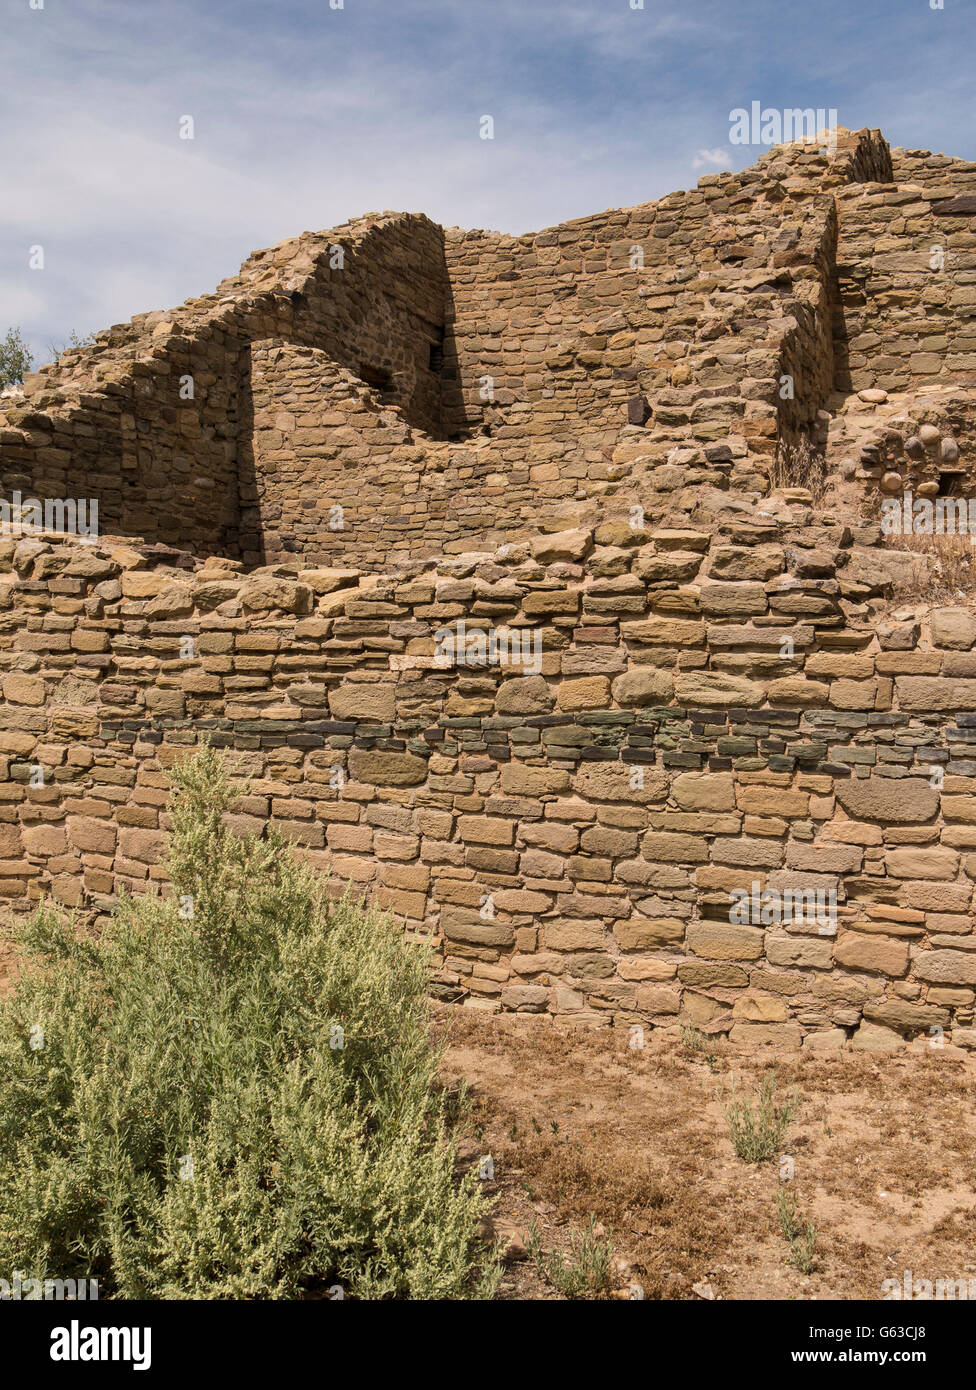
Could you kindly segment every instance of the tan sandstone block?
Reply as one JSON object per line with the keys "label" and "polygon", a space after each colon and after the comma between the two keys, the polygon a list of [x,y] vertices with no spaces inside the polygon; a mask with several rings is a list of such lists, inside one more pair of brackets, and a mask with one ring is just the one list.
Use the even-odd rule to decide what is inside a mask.
{"label": "tan sandstone block", "polygon": [[412,786],[423,782],[427,775],[427,763],[425,759],[409,752],[389,752],[351,748],[349,752],[349,771],[355,781],[373,785],[390,786]]}
{"label": "tan sandstone block", "polygon": [[613,928],[614,937],[624,951],[649,950],[679,945],[685,938],[686,922],[678,918],[647,918],[635,916],[627,920],[615,922]]}
{"label": "tan sandstone block", "polygon": [[[118,831],[112,822],[95,818],[69,816],[67,822],[67,831],[69,843],[75,848],[83,851],[104,854],[114,854],[116,847]],[[123,851],[129,857],[140,857],[132,855],[132,847],[139,847],[136,841],[133,845]]]}
{"label": "tan sandstone block", "polygon": [[610,701],[610,682],[606,676],[590,676],[571,680],[563,680],[557,689],[557,708],[567,712],[583,710],[608,708]]}
{"label": "tan sandstone block", "polygon": [[673,988],[668,988],[658,984],[644,984],[638,986],[636,1004],[638,1009],[647,1013],[661,1015],[678,1015],[681,1003],[681,990]]}
{"label": "tan sandstone block", "polygon": [[834,959],[838,964],[851,969],[881,974],[895,978],[907,973],[909,958],[909,948],[905,942],[871,933],[845,932],[837,939],[834,948]]}
{"label": "tan sandstone block", "polygon": [[680,808],[692,811],[727,811],[735,809],[735,793],[732,775],[728,773],[707,773],[689,772],[677,775],[672,785],[672,795]]}
{"label": "tan sandstone block", "polygon": [[785,1022],[789,1016],[786,1001],[781,997],[763,996],[749,993],[741,996],[734,1003],[732,1012],[734,1019],[760,1023]]}
{"label": "tan sandstone block", "polygon": [[729,1041],[738,1046],[772,1045],[786,1050],[795,1051],[800,1049],[803,1035],[799,1024],[789,1023],[756,1023],[743,1021],[734,1023],[729,1034]]}
{"label": "tan sandstone block", "polygon": [[4,699],[11,703],[37,707],[44,703],[45,695],[45,683],[43,679],[18,672],[12,672],[3,677],[2,686]]}
{"label": "tan sandstone block", "polygon": [[857,820],[873,820],[895,824],[923,824],[935,815],[939,804],[939,795],[926,780],[914,777],[896,779],[871,776],[863,779],[839,779],[836,785],[836,798],[851,817]]}
{"label": "tan sandstone block", "polygon": [[346,682],[329,692],[329,704],[332,717],[337,720],[375,720],[382,723],[389,723],[393,721],[396,711],[395,687],[390,683]]}
{"label": "tan sandstone block", "polygon": [[763,931],[753,927],[710,921],[691,922],[687,928],[687,947],[697,956],[720,961],[758,959],[763,953]]}
{"label": "tan sandstone block", "polygon": [[492,846],[510,846],[514,843],[515,823],[509,820],[498,818],[463,815],[458,818],[458,833],[461,841]]}

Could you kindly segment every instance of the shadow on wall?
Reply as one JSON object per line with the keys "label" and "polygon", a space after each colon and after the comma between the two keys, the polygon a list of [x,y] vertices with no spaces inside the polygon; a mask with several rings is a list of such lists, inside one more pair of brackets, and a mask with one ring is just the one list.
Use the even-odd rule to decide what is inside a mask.
{"label": "shadow on wall", "polygon": [[[231,328],[222,343],[188,336],[171,348],[158,373],[141,360],[106,392],[98,381],[84,383],[84,394],[74,401],[56,394],[59,383],[55,377],[46,392],[5,411],[11,427],[0,442],[0,495],[12,502],[18,492],[24,498],[97,501],[100,532],[138,538],[200,554],[234,554],[239,529],[236,463],[238,391],[237,361],[243,339]],[[198,383],[198,389],[175,400],[176,391],[183,382]]]}
{"label": "shadow on wall", "polygon": [[238,408],[237,477],[240,526],[230,554],[234,559],[247,557],[246,564],[260,566],[266,563],[264,534],[260,513],[260,493],[256,465],[254,402],[252,383],[251,348],[249,344],[241,353],[238,374],[239,383]]}
{"label": "shadow on wall", "polygon": [[857,316],[863,313],[867,300],[863,275],[853,276],[853,266],[835,263],[830,279],[834,374],[833,385],[834,391],[846,395],[853,392],[853,380],[850,367],[851,346],[851,326],[857,333]]}
{"label": "shadow on wall", "polygon": [[462,393],[454,329],[455,311],[441,230],[425,218],[404,218],[394,225],[376,228],[345,254],[339,267],[326,262],[292,298],[286,329],[275,336],[251,340],[239,354],[236,460],[240,522],[233,553],[249,566],[315,553],[317,541],[327,546],[337,539],[330,529],[329,503],[356,490],[356,474],[375,482],[374,465],[382,467],[391,446],[460,441],[483,428],[483,419],[470,419]]}
{"label": "shadow on wall", "polygon": [[376,392],[383,405],[396,405],[406,423],[436,441],[463,437],[470,431],[460,387],[454,331],[454,298],[446,264],[443,230],[424,216],[406,216],[389,225],[375,228],[345,252],[338,266],[329,257],[300,294],[295,293],[292,343],[318,348]]}

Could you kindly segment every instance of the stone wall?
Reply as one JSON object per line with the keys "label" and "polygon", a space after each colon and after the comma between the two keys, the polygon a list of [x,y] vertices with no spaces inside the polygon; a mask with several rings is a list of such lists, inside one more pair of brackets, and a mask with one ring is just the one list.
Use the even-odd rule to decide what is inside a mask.
{"label": "stone wall", "polygon": [[852,178],[891,173],[886,144],[875,131],[843,138],[834,158],[801,145],[773,150],[750,171],[701,178],[698,189],[518,238],[449,229],[444,238],[450,293],[443,350],[441,439],[433,439],[401,410],[328,362],[271,342],[251,346],[252,376],[258,370],[255,470],[266,559],[300,553],[308,563],[349,561],[375,569],[411,557],[496,545],[535,533],[541,521],[555,528],[638,507],[660,520],[676,506],[674,479],[692,466],[711,487],[764,491],[776,443],[808,434],[833,383],[835,204],[827,190]]}
{"label": "stone wall", "polygon": [[445,549],[456,537],[474,529],[490,529],[495,517],[480,494],[493,467],[487,438],[463,446],[434,439],[411,427],[402,409],[321,350],[267,340],[250,346],[251,397],[253,404],[253,476],[252,545],[242,553],[247,563],[301,556],[306,563],[320,564],[350,555],[389,566],[427,547]]}
{"label": "stone wall", "polygon": [[[431,364],[431,349],[442,342],[448,297],[440,229],[421,215],[375,215],[326,233],[308,234],[254,255],[213,294],[190,300],[176,311],[147,313],[98,335],[95,344],[65,353],[59,363],[26,378],[23,393],[0,400],[0,481],[3,497],[97,498],[101,529],[207,554],[246,555],[253,564],[264,559],[264,541],[258,526],[250,344],[270,340],[319,348],[341,367],[379,384],[385,399],[398,407],[406,420],[435,435],[440,429],[442,380]],[[320,492],[324,481],[311,470],[308,483]],[[284,539],[272,533],[272,551]]]}
{"label": "stone wall", "polygon": [[[841,133],[834,155],[803,143],[771,149],[744,172],[706,175],[695,189],[521,237],[441,229],[422,216],[383,214],[257,252],[213,294],[116,326],[27,381],[23,398],[0,401],[0,479],[5,495],[96,497],[103,529],[255,564],[288,555],[379,570],[402,558],[497,545],[534,534],[541,524],[564,527],[640,506],[655,520],[671,510],[674,467],[699,469],[711,488],[762,494],[777,446],[809,437],[835,378],[833,333],[855,339],[839,370],[861,371],[857,354],[874,329],[856,322],[850,284],[874,289],[874,269],[860,265],[894,185],[862,181],[891,179],[891,154],[880,132]],[[845,209],[850,270],[842,314],[835,315],[837,207]],[[885,332],[902,330],[880,291],[870,303]],[[945,368],[954,369],[965,344],[960,336],[945,349]],[[962,274],[945,307],[962,304]]]}
{"label": "stone wall", "polygon": [[[691,1021],[709,1033],[809,1047],[886,1047],[935,1028],[975,1043],[976,618],[970,608],[896,600],[897,585],[929,583],[925,556],[881,545],[880,500],[911,489],[923,497],[974,478],[972,165],[888,147],[878,132],[842,133],[833,155],[805,143],[773,149],[742,173],[705,175],[694,190],[517,238],[439,228],[422,216],[382,214],[257,253],[213,295],[112,328],[0,401],[0,478],[5,494],[98,499],[102,540],[0,537],[0,898],[17,914],[48,894],[97,921],[123,890],[165,889],[166,770],[205,736],[229,753],[235,775],[251,780],[232,817],[249,834],[276,823],[314,867],[374,898],[435,945],[437,994],[473,1006],[650,1027]],[[827,502],[782,481],[778,451],[827,442]],[[793,894],[812,898],[814,913],[790,912]]]}
{"label": "stone wall", "polygon": [[[273,820],[316,867],[373,895],[436,945],[438,993],[478,1008],[554,1013],[561,1018],[656,1025],[687,1021],[734,1039],[811,1046],[886,1046],[935,1027],[970,1037],[976,981],[972,899],[976,876],[976,714],[976,638],[976,618],[967,608],[888,610],[883,599],[902,557],[858,543],[843,524],[815,518],[799,496],[772,517],[730,520],[713,531],[631,530],[613,522],[480,555],[413,564],[386,575],[281,565],[243,575],[240,563],[214,557],[181,571],[124,542],[6,541],[0,544],[0,749],[4,778],[0,894],[18,911],[47,894],[97,916],[123,886],[139,892],[164,883],[166,768],[208,735],[253,782],[234,812],[237,828],[259,834]],[[761,908],[788,890],[836,894],[836,924],[761,919]],[[482,661],[472,632],[510,644],[515,631],[528,639],[517,663]],[[445,635],[464,623],[471,641],[465,665],[445,651]],[[731,911],[737,889],[756,899],[757,917],[741,922]]]}
{"label": "stone wall", "polygon": [[976,189],[976,173],[968,173],[963,184],[916,182],[915,161],[909,161],[909,181],[895,185],[852,185],[836,193],[839,225],[837,317],[835,327],[838,389],[855,392],[869,387],[902,392],[932,385],[973,386],[976,381],[976,235],[971,224],[976,205],[953,197],[950,190],[958,186]]}

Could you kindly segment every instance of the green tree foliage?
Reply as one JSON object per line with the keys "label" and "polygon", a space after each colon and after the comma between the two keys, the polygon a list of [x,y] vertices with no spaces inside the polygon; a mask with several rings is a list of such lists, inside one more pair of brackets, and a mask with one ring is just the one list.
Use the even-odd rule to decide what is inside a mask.
{"label": "green tree foliage", "polygon": [[13,384],[19,384],[31,369],[32,357],[28,345],[19,328],[11,327],[0,341],[0,389]]}

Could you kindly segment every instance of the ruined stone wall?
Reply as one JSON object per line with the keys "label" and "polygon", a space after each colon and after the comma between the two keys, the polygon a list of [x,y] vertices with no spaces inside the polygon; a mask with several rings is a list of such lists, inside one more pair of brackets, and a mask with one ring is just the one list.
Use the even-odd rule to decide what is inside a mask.
{"label": "ruined stone wall", "polygon": [[[541,462],[534,476],[545,483],[550,500],[606,491],[625,419],[646,428],[626,446],[643,446],[643,457],[660,464],[675,447],[715,442],[734,432],[755,455],[772,453],[780,427],[791,431],[813,419],[832,384],[830,289],[834,202],[822,190],[831,161],[797,146],[742,173],[704,176],[696,190],[672,194],[657,203],[574,221],[533,236],[507,238],[481,233],[447,233],[447,256],[453,290],[458,368],[468,418],[481,408],[497,445],[499,474],[512,473],[527,441]],[[795,392],[786,405],[779,395],[779,377],[786,371],[795,378]],[[635,397],[643,398],[644,412],[627,415]],[[494,403],[486,408],[482,398],[490,377]]]}
{"label": "ruined stone wall", "polygon": [[0,402],[0,481],[6,494],[97,497],[103,529],[257,563],[287,555],[380,568],[404,555],[430,555],[521,538],[539,528],[594,520],[608,499],[618,515],[637,504],[659,518],[671,507],[662,467],[699,465],[718,487],[762,492],[777,444],[808,433],[832,383],[835,199],[854,180],[890,176],[888,147],[877,131],[842,135],[835,154],[802,143],[770,150],[750,170],[704,176],[696,189],[518,238],[441,229],[422,216],[383,214],[256,253],[213,294],[116,326],[26,382],[24,398]]}
{"label": "ruined stone wall", "polygon": [[[385,576],[322,568],[241,572],[239,563],[213,558],[186,574],[121,543],[0,543],[1,896],[21,910],[45,894],[97,914],[123,885],[137,892],[164,881],[166,768],[208,734],[254,782],[235,810],[236,827],[259,834],[272,819],[316,867],[369,892],[436,945],[438,993],[480,1008],[552,1013],[562,1018],[672,1025],[678,1019],[745,1041],[884,1047],[935,1027],[963,1035],[972,1023],[976,969],[971,905],[976,876],[976,714],[976,641],[976,619],[967,609],[907,610],[887,618],[881,599],[901,558],[851,545],[851,531],[796,504],[787,518],[728,522],[716,532],[622,532],[616,525],[543,538],[490,555],[417,563]],[[444,631],[526,633],[529,643],[519,664],[445,661]],[[836,929],[760,915],[786,889],[837,894]],[[735,919],[731,894],[755,888],[758,917]]]}
{"label": "ruined stone wall", "polygon": [[495,546],[552,527],[595,519],[601,508],[622,515],[635,505],[658,520],[674,507],[672,475],[700,464],[702,477],[720,488],[765,489],[769,458],[779,442],[808,432],[832,384],[834,200],[824,189],[891,168],[884,140],[869,132],[846,138],[833,158],[801,145],[771,152],[752,171],[703,177],[698,189],[633,209],[611,212],[520,238],[450,230],[445,243],[450,289],[442,364],[442,439],[434,438],[394,400],[385,400],[320,359],[275,342],[251,345],[252,396],[256,400],[254,473],[265,559],[300,554],[307,563],[351,563],[379,569],[407,557]]}
{"label": "ruined stone wall", "polygon": [[[379,382],[384,399],[399,406],[406,419],[435,434],[440,428],[442,383],[429,358],[443,331],[448,293],[440,229],[423,216],[371,217],[324,234],[308,235],[255,255],[214,294],[192,300],[170,313],[145,314],[98,335],[96,344],[64,354],[59,364],[27,378],[23,395],[0,401],[0,484],[7,500],[17,491],[40,498],[97,498],[101,529],[174,545],[202,554],[245,555],[254,564],[265,554],[257,523],[250,344],[267,340],[318,347],[345,369]],[[311,468],[305,481],[317,493],[328,485]],[[271,549],[278,549],[284,538],[272,532]]]}
{"label": "ruined stone wall", "polygon": [[0,418],[0,494],[10,502],[19,490],[24,499],[91,499],[97,502],[99,527],[204,552],[235,550],[238,525],[238,498],[236,445],[240,407],[239,380],[225,365],[239,355],[239,338],[222,328],[187,336],[161,317],[159,338],[149,333],[142,352],[124,369],[78,383],[77,390],[47,389],[42,376],[29,383],[30,394],[6,406],[6,419]]}
{"label": "ruined stone wall", "polygon": [[254,544],[242,557],[253,564],[259,557],[259,536],[265,560],[301,558],[307,565],[352,559],[386,568],[426,548],[445,550],[473,529],[490,530],[495,520],[489,496],[480,501],[476,484],[486,487],[491,465],[487,438],[463,446],[437,440],[411,426],[400,408],[322,351],[269,340],[251,345],[250,361],[254,451]]}
{"label": "ruined stone wall", "polygon": [[835,329],[838,390],[851,391],[874,388],[903,392],[935,385],[973,386],[976,382],[976,234],[971,227],[975,204],[954,206],[950,189],[976,186],[971,172],[959,186],[949,183],[942,168],[938,182],[917,182],[919,160],[900,160],[896,166],[900,177],[897,186],[852,185],[837,192],[839,242],[837,255],[838,301]]}
{"label": "ruined stone wall", "polygon": [[888,177],[900,184],[920,185],[941,199],[947,200],[960,195],[971,195],[976,189],[976,163],[938,153],[894,147],[891,151],[891,171]]}
{"label": "ruined stone wall", "polygon": [[[441,432],[441,378],[431,363],[431,349],[441,343],[449,298],[441,229],[423,215],[385,214],[382,219],[368,219],[365,229],[350,235],[347,229],[299,238],[301,278],[293,274],[285,283],[292,300],[293,318],[286,333],[268,334],[288,343],[314,347],[377,391],[388,403],[397,405],[412,425],[434,436]],[[273,259],[278,247],[262,255]],[[251,341],[260,341],[251,330]]]}
{"label": "ruined stone wall", "polygon": [[[619,513],[635,503],[658,515],[670,505],[646,474],[678,453],[685,465],[716,444],[730,462],[733,485],[752,486],[759,458],[774,447],[778,435],[808,424],[832,382],[828,263],[834,235],[832,199],[821,199],[803,222],[773,223],[753,205],[729,222],[718,255],[699,239],[681,251],[621,213],[624,229],[606,255],[648,251],[643,269],[595,272],[587,238],[602,236],[608,216],[581,224],[572,294],[553,289],[554,265],[543,265],[533,285],[507,271],[493,250],[481,267],[483,283],[512,296],[507,327],[495,340],[469,332],[496,314],[464,287],[455,249],[448,253],[457,318],[447,341],[460,344],[467,424],[481,411],[483,428],[462,441],[432,439],[395,401],[371,391],[324,353],[273,341],[251,344],[255,488],[265,559],[300,554],[306,562],[353,562],[379,568],[409,556],[470,548],[472,537],[488,547],[535,532],[541,518],[554,527],[583,518],[606,496]],[[603,333],[585,331],[584,306],[596,312],[595,294],[615,295],[619,307]],[[671,227],[687,207],[700,227],[707,197],[677,194]],[[548,350],[528,326],[534,314],[551,325]],[[637,401],[647,418],[628,425],[628,404]],[[778,389],[784,371],[795,383],[786,401]],[[490,377],[494,401],[474,403]],[[716,185],[713,191],[724,208],[730,192]],[[717,211],[708,224],[713,240],[721,223]],[[740,241],[726,254],[733,225]],[[661,265],[674,266],[666,284],[661,279]],[[689,342],[673,337],[686,323]],[[636,214],[654,220],[653,205]]]}

